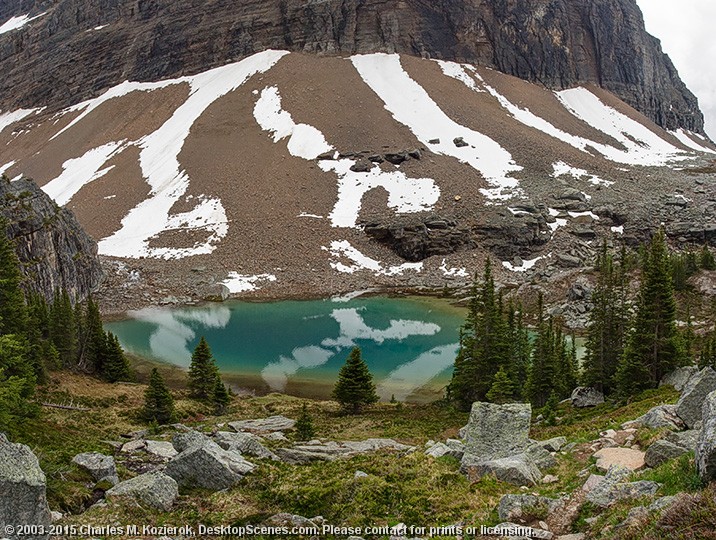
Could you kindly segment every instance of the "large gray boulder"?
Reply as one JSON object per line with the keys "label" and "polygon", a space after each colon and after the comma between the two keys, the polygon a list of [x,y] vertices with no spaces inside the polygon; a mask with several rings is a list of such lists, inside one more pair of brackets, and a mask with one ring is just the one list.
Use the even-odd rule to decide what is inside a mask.
{"label": "large gray boulder", "polygon": [[647,427],[653,429],[667,428],[671,430],[682,430],[686,425],[676,413],[676,405],[660,405],[653,408],[643,415],[634,420],[624,423],[622,427],[626,429],[640,427]]}
{"label": "large gray boulder", "polygon": [[232,487],[238,484],[244,476],[252,471],[255,466],[243,458],[241,454],[235,451],[225,450],[213,441],[204,436],[199,437],[190,433],[175,436],[173,443],[179,453],[167,464],[165,472],[175,480],[182,487],[200,487],[216,491]]}
{"label": "large gray boulder", "polygon": [[660,387],[667,385],[673,386],[677,391],[681,392],[686,387],[689,382],[699,371],[698,367],[694,366],[687,366],[683,367],[680,367],[663,377],[659,384]]}
{"label": "large gray boulder", "polygon": [[572,406],[579,408],[591,407],[599,405],[604,403],[604,396],[602,392],[592,387],[576,387],[572,393],[570,399]]}
{"label": "large gray boulder", "polygon": [[560,436],[561,437],[556,437],[543,441],[534,441],[534,443],[542,447],[550,452],[557,452],[563,448],[567,443],[566,437]]}
{"label": "large gray boulder", "polygon": [[540,471],[525,453],[488,461],[480,461],[468,464],[463,463],[461,470],[466,474],[469,481],[475,482],[487,475],[494,475],[498,480],[518,486],[534,486],[539,482],[542,476]]}
{"label": "large gray boulder", "polygon": [[121,498],[129,498],[157,509],[169,512],[178,496],[178,484],[173,478],[159,471],[155,471],[144,474],[120,483],[109,490],[104,494],[108,499]]}
{"label": "large gray boulder", "polygon": [[675,432],[669,432],[665,439],[668,441],[689,451],[695,451],[701,432],[700,430],[685,430],[687,431]]}
{"label": "large gray boulder", "polygon": [[529,445],[529,434],[531,419],[531,405],[517,403],[501,405],[481,402],[477,402],[473,404],[465,434],[465,459],[472,461],[485,461],[503,458],[523,453]]}
{"label": "large gray boulder", "polygon": [[685,448],[667,440],[661,439],[654,442],[647,450],[644,457],[645,464],[649,467],[655,468],[690,451]]}
{"label": "large gray boulder", "polygon": [[237,432],[247,432],[260,434],[262,433],[281,432],[293,429],[295,425],[296,421],[280,415],[276,415],[267,418],[229,422],[228,425]]}
{"label": "large gray boulder", "polygon": [[716,371],[709,367],[706,367],[697,374],[693,376],[684,389],[681,396],[676,406],[676,413],[684,422],[689,428],[693,429],[698,422],[702,420],[702,407],[707,395],[716,390]]}
{"label": "large gray boulder", "polygon": [[341,458],[348,458],[358,455],[384,450],[402,451],[404,452],[416,450],[414,447],[402,444],[392,439],[373,438],[362,441],[349,441],[339,442],[331,441],[323,443],[319,441],[313,441],[290,448],[276,448],[276,453],[280,459],[286,463],[300,465],[310,463],[314,461],[331,461]]}
{"label": "large gray boulder", "polygon": [[716,392],[711,392],[704,401],[702,413],[703,423],[702,429],[696,447],[696,462],[697,470],[701,478],[706,482],[710,482],[716,479]]}
{"label": "large gray boulder", "polygon": [[113,457],[94,452],[77,454],[72,461],[81,468],[90,473],[94,480],[98,482],[103,481],[108,482],[112,485],[116,485],[119,481],[117,474],[115,461]]}
{"label": "large gray boulder", "polygon": [[614,465],[607,472],[604,478],[595,486],[588,491],[586,495],[586,500],[594,505],[602,508],[606,508],[621,500],[641,498],[647,496],[654,496],[660,487],[659,483],[648,481],[626,482],[632,471],[627,468],[616,465]]}
{"label": "large gray boulder", "polygon": [[542,471],[553,468],[557,465],[557,460],[552,454],[541,445],[536,443],[528,446],[525,452],[529,459]]}
{"label": "large gray boulder", "polygon": [[528,494],[507,494],[502,497],[498,506],[498,513],[499,519],[503,521],[520,522],[531,521],[535,519],[543,519],[563,505],[563,500]]}
{"label": "large gray boulder", "polygon": [[[49,527],[51,523],[51,516],[46,497],[46,479],[37,459],[28,446],[10,443],[4,434],[0,433],[0,535],[11,540],[29,539],[34,540],[44,540],[49,538]],[[33,525],[45,528],[48,534],[17,535],[9,532],[6,526]]]}
{"label": "large gray boulder", "polygon": [[223,448],[227,450],[234,450],[239,452],[243,455],[248,455],[260,458],[279,460],[278,456],[262,444],[259,437],[250,433],[239,432],[238,433],[219,431],[214,436],[215,441]]}

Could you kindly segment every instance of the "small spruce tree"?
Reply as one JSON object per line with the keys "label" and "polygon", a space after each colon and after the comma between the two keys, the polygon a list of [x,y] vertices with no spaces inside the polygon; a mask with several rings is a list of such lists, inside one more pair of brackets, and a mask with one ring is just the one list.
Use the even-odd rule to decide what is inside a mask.
{"label": "small spruce tree", "polygon": [[377,402],[379,398],[376,393],[372,375],[362,358],[360,347],[355,347],[351,352],[346,362],[339,372],[338,380],[334,388],[332,396],[337,401],[347,410],[355,414],[359,413],[362,408]]}
{"label": "small spruce tree", "polygon": [[117,336],[107,331],[105,338],[105,343],[103,355],[104,357],[102,365],[102,376],[110,382],[124,381],[128,381],[132,379],[129,364]]}
{"label": "small spruce tree", "polygon": [[0,334],[22,334],[26,331],[27,323],[27,312],[24,295],[20,285],[23,278],[13,242],[6,235],[7,223],[4,218],[0,218]]}
{"label": "small spruce tree", "polygon": [[194,397],[203,400],[208,400],[212,399],[218,376],[218,369],[207,340],[202,336],[192,355],[191,364],[189,370],[189,388]]}
{"label": "small spruce tree", "polygon": [[213,391],[212,401],[215,407],[215,415],[221,415],[225,414],[227,408],[231,401],[231,397],[227,388],[218,376],[215,378],[215,383]]}
{"label": "small spruce tree", "polygon": [[148,422],[155,422],[158,424],[166,424],[172,422],[175,416],[174,405],[174,400],[164,380],[155,367],[151,373],[148,387],[145,392],[145,401],[141,416]]}
{"label": "small spruce tree", "polygon": [[494,381],[486,396],[489,401],[500,404],[507,403],[513,400],[512,399],[514,394],[514,386],[508,374],[502,366],[495,376]]}
{"label": "small spruce tree", "polygon": [[302,441],[308,441],[314,438],[315,434],[315,430],[312,418],[308,411],[306,403],[304,402],[301,409],[301,412],[297,420],[295,427],[297,440]]}
{"label": "small spruce tree", "polygon": [[542,410],[542,414],[544,418],[544,423],[549,426],[553,426],[557,423],[556,412],[559,401],[556,393],[552,392],[550,396]]}

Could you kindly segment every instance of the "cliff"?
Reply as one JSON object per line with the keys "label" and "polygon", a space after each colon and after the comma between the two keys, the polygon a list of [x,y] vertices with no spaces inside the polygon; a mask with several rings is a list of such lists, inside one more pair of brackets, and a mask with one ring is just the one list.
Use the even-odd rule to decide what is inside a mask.
{"label": "cliff", "polygon": [[551,88],[560,89],[591,82],[610,91],[666,129],[684,128],[702,134],[703,117],[695,97],[686,87],[656,39],[647,33],[636,0],[327,0],[315,1],[275,0],[185,0],[11,0],[0,4],[0,22],[15,16],[45,14],[20,28],[0,35],[0,107],[4,109],[52,104],[59,106],[84,100],[123,80],[153,80],[202,71],[268,48],[328,54],[347,54],[383,51],[469,62],[490,67]]}
{"label": "cliff", "polygon": [[97,245],[82,229],[70,210],[58,207],[32,180],[24,179],[11,182],[4,176],[0,182],[0,214],[8,220],[7,235],[16,242],[16,250],[27,279],[25,284],[27,288],[41,293],[50,301],[56,288],[65,288],[72,298],[84,299],[102,280],[102,272],[97,256]]}

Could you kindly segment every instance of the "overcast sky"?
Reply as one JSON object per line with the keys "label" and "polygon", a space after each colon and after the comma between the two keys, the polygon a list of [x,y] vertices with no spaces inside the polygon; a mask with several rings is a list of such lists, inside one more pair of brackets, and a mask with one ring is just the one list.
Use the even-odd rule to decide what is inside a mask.
{"label": "overcast sky", "polygon": [[713,33],[716,20],[716,0],[636,0],[644,14],[647,31],[661,40],[663,50],[669,55],[687,86],[698,98],[701,109],[704,113],[706,121],[706,130],[712,140],[716,140],[716,40]]}

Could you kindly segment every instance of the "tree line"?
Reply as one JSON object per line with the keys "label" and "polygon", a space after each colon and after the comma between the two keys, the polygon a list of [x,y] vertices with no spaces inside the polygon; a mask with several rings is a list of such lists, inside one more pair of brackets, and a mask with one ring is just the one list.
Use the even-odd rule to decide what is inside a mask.
{"label": "tree line", "polygon": [[[686,329],[677,328],[677,303],[675,293],[684,277],[683,267],[690,276],[699,269],[716,270],[713,254],[705,246],[700,253],[670,254],[662,228],[634,256],[622,248],[617,256],[603,244],[595,263],[596,283],[592,296],[593,305],[586,332],[585,354],[580,364],[577,359],[574,337],[566,338],[560,321],[545,314],[541,294],[538,301],[535,327],[528,334],[522,305],[508,302],[496,290],[489,259],[480,282],[475,278],[466,322],[461,330],[460,342],[452,379],[447,389],[447,398],[463,410],[468,410],[474,401],[490,401],[499,403],[527,400],[537,408],[553,409],[558,401],[567,398],[577,385],[595,387],[608,396],[624,400],[645,389],[656,387],[663,376],[677,367],[693,362],[694,339],[688,308]],[[716,335],[704,339],[699,362],[701,366],[716,364]],[[641,284],[635,298],[629,296],[629,283],[638,271]]]}

